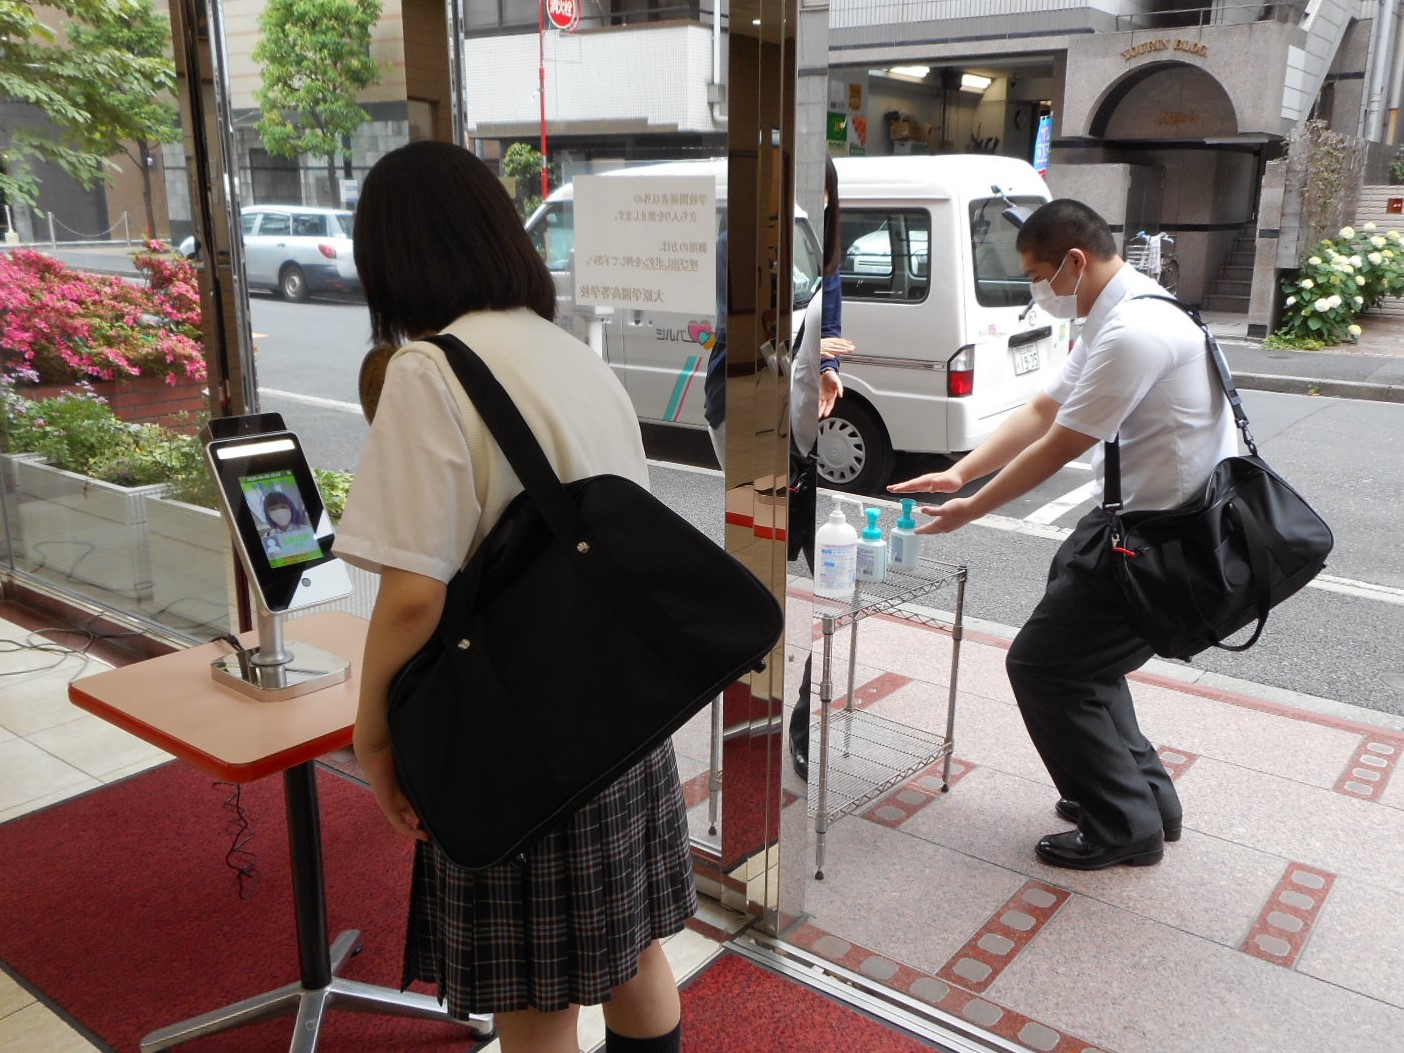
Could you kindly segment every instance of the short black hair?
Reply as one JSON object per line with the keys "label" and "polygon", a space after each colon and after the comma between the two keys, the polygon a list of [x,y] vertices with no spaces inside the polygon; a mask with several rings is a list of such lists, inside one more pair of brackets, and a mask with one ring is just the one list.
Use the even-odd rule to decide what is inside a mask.
{"label": "short black hair", "polygon": [[461,146],[424,139],[385,153],[366,176],[356,210],[353,254],[370,312],[372,336],[376,342],[400,343],[443,327],[470,311],[529,308],[547,320],[554,320],[556,301],[552,277],[532,244],[503,184],[482,161]]}
{"label": "short black hair", "polygon": [[843,248],[841,233],[841,212],[837,169],[832,157],[826,157],[825,194],[827,199],[825,207],[823,229],[823,275],[828,276],[838,273],[843,257]]}
{"label": "short black hair", "polygon": [[1081,249],[1102,262],[1116,256],[1116,242],[1107,224],[1101,216],[1082,202],[1064,198],[1050,201],[1041,206],[1025,221],[1016,238],[1016,250],[1020,253],[1028,253],[1037,261],[1058,266],[1071,249]]}

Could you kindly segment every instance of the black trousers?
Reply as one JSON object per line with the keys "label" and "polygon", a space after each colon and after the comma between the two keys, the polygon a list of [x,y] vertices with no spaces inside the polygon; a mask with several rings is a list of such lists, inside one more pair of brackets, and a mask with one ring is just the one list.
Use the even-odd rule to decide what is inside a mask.
{"label": "black trousers", "polygon": [[1083,518],[1052,560],[1045,594],[1012,645],[1006,661],[1007,672],[1028,732],[1060,794],[1083,805],[1082,832],[1089,838],[1107,845],[1119,845],[1153,835],[1166,821],[1178,820],[1183,812],[1176,791],[1155,750],[1139,729],[1126,675],[1143,665],[1155,652],[1132,628],[1111,571],[1111,553],[1102,532],[1107,517],[1099,508]]}

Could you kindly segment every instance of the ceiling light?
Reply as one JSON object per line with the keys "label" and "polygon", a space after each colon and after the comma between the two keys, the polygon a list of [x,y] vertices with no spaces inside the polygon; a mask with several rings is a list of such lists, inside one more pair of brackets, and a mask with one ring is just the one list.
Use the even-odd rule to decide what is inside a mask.
{"label": "ceiling light", "polygon": [[961,89],[966,91],[979,92],[985,91],[992,84],[992,78],[972,73],[963,73],[961,79]]}
{"label": "ceiling light", "polygon": [[900,65],[891,67],[889,71],[892,75],[907,77],[920,80],[925,78],[930,71],[930,67],[923,65]]}

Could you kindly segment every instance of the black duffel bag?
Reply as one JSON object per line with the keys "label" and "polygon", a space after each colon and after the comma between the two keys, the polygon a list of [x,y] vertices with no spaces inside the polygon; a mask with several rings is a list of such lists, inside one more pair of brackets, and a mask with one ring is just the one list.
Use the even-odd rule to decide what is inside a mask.
{"label": "black duffel bag", "polygon": [[[1185,660],[1211,647],[1242,652],[1257,642],[1272,608],[1301,589],[1321,571],[1334,544],[1331,530],[1305,499],[1259,457],[1240,398],[1218,344],[1195,311],[1169,297],[1144,296],[1166,300],[1184,309],[1204,332],[1208,351],[1250,455],[1226,458],[1217,465],[1199,496],[1171,510],[1121,512],[1119,444],[1105,443],[1104,510],[1108,512],[1107,540],[1113,551],[1115,573],[1136,628],[1160,656]],[[1223,644],[1224,639],[1255,623],[1250,639],[1238,644]]]}
{"label": "black duffel bag", "polygon": [[769,589],[734,557],[631,480],[605,474],[562,485],[520,413],[482,360],[454,336],[433,337],[525,487],[448,587],[445,608],[433,637],[400,672],[391,685],[388,719],[398,782],[431,837],[453,862],[477,870],[511,859],[608,787],[739,677],[761,667],[783,631],[783,611]]}

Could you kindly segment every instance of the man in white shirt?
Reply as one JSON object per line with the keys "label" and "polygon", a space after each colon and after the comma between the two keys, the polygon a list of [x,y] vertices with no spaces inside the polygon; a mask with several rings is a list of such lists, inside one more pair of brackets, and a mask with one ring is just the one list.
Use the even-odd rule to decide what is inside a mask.
{"label": "man in white shirt", "polygon": [[[1036,303],[1057,318],[1086,317],[1082,333],[1050,388],[1010,416],[989,439],[950,469],[888,487],[894,493],[953,493],[994,472],[994,477],[976,493],[921,510],[932,519],[918,533],[949,533],[1024,494],[1091,449],[1099,506],[1104,469],[1102,443],[1120,438],[1122,502],[1126,510],[1172,508],[1201,490],[1218,461],[1237,452],[1233,420],[1199,328],[1174,304],[1141,296],[1165,296],[1160,287],[1120,259],[1107,223],[1082,203],[1062,198],[1042,206],[1025,223],[1016,242]],[[1006,666],[1026,727],[1060,794],[1055,810],[1079,829],[1047,835],[1036,845],[1036,855],[1050,865],[1087,870],[1160,862],[1164,841],[1180,838],[1183,812],[1174,787],[1154,748],[1139,730],[1126,677],[1154,654],[1132,627],[1114,578],[1103,533],[1107,514],[1099,507],[1082,519],[1053,559],[1044,596],[1011,647]]]}

